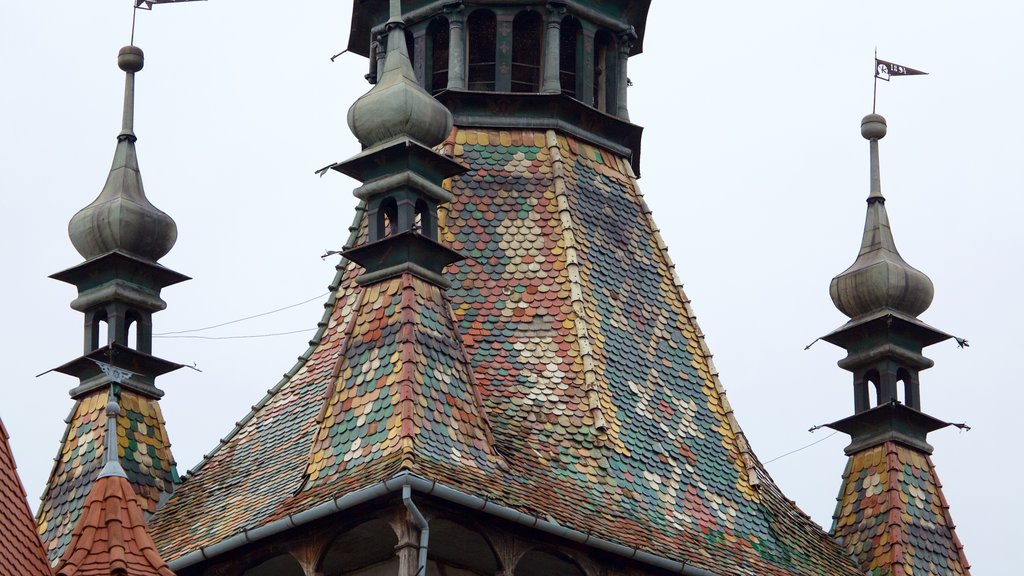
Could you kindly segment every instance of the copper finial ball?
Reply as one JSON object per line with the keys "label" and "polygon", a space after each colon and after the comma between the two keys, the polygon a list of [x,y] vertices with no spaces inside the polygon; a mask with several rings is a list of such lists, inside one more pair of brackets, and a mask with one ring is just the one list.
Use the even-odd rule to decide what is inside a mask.
{"label": "copper finial ball", "polygon": [[885,118],[880,115],[872,113],[862,118],[861,131],[863,138],[870,140],[878,140],[885,137],[887,130],[887,126]]}
{"label": "copper finial ball", "polygon": [[144,55],[142,50],[135,46],[131,45],[120,48],[118,55],[118,65],[120,69],[128,73],[135,73],[141,70],[144,64]]}

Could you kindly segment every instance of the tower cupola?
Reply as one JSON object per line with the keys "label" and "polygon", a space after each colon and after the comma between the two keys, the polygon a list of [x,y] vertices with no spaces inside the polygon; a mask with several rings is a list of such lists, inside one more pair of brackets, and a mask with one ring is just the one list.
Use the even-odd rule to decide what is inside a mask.
{"label": "tower cupola", "polygon": [[881,115],[871,113],[861,121],[861,135],[869,141],[870,161],[870,192],[867,199],[867,212],[861,247],[854,264],[830,281],[830,295],[837,308],[852,320],[822,339],[846,349],[848,354],[838,365],[854,374],[854,416],[833,424],[835,428],[851,434],[853,441],[847,452],[894,439],[928,452],[932,449],[925,440],[927,433],[948,425],[921,412],[919,372],[933,366],[933,362],[922,354],[923,348],[952,337],[920,321],[917,316],[930,306],[934,292],[932,282],[926,275],[908,264],[897,251],[881,191],[879,160],[879,140],[887,134],[887,123]]}
{"label": "tower cupola", "polygon": [[[629,123],[628,102],[628,58],[642,52],[644,31],[650,1],[620,0],[403,0],[403,34],[396,35],[387,0],[361,0],[355,2],[348,50],[370,58],[370,69],[366,77],[371,83],[382,83],[393,41],[404,44],[410,61],[408,76],[452,111],[456,125],[563,130],[631,159],[635,173],[639,173],[640,128]],[[353,127],[360,139],[371,123],[374,131],[387,129],[393,118],[375,125],[364,112]],[[358,103],[352,111],[372,110]]]}
{"label": "tower cupola", "polygon": [[88,511],[110,502],[103,491],[115,484],[119,495],[127,497],[138,513],[131,520],[143,526],[142,513],[154,514],[158,505],[172,493],[179,480],[158,401],[164,394],[156,385],[156,378],[183,366],[152,355],[153,314],[167,307],[160,290],[189,278],[156,262],[174,246],[177,234],[175,220],[152,205],[144,193],[136,151],[134,125],[135,75],[143,68],[143,51],[134,46],[125,46],[118,54],[118,67],[126,73],[122,122],[110,171],[99,197],[71,218],[68,236],[85,261],[50,277],[76,286],[78,294],[70,306],[84,315],[83,355],[53,370],[79,379],[69,395],[76,401],[37,515],[38,529],[52,562],[65,556],[65,550],[73,550],[65,560],[60,574],[82,574],[75,567],[91,545],[91,538],[79,539],[79,532],[91,533],[85,517],[98,518],[107,512]]}
{"label": "tower cupola", "polygon": [[118,53],[118,65],[126,74],[122,128],[117,138],[117,144],[111,169],[101,193],[93,202],[74,215],[69,224],[69,236],[76,249],[87,260],[117,250],[155,262],[168,253],[176,241],[177,233],[175,221],[151,203],[144,193],[135,147],[136,138],[133,127],[135,74],[142,69],[144,62],[143,51],[135,46],[125,46]]}
{"label": "tower cupola", "polygon": [[388,36],[388,51],[381,69],[381,76],[372,89],[353,104],[348,113],[348,125],[365,148],[359,155],[336,165],[335,169],[365,183],[353,193],[365,203],[368,224],[366,242],[345,251],[345,256],[365,268],[359,282],[368,284],[403,274],[410,273],[439,286],[448,286],[441,273],[444,267],[463,258],[461,254],[439,243],[438,207],[451,200],[451,193],[440,185],[443,180],[466,171],[461,165],[435,152],[432,147],[442,143],[452,130],[452,115],[446,107],[432,97],[416,80],[409,57],[400,0],[390,0],[390,17],[386,25]]}
{"label": "tower cupola", "polygon": [[833,279],[830,286],[830,295],[837,308],[846,315],[853,318],[884,309],[891,309],[916,317],[930,306],[934,292],[931,280],[923,273],[909,265],[897,251],[885,208],[885,199],[881,193],[878,144],[886,133],[886,121],[881,115],[871,114],[864,118],[861,125],[861,133],[870,143],[871,190],[867,200],[868,206],[862,244],[856,260],[848,269]]}

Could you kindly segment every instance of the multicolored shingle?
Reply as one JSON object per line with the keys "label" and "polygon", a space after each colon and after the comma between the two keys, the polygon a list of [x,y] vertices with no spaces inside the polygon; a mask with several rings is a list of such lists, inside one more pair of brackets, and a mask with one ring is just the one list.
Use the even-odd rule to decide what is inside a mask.
{"label": "multicolored shingle", "polygon": [[[60,558],[71,539],[72,532],[81,515],[83,503],[103,464],[104,440],[107,418],[105,413],[108,391],[103,388],[76,402],[36,518],[37,526],[51,561]],[[157,400],[124,389],[120,394],[121,413],[118,418],[118,441],[120,461],[126,472],[140,506],[146,513],[155,513],[159,501],[174,490],[178,477],[163,419]]]}
{"label": "multicolored shingle", "polygon": [[0,574],[24,576],[50,576],[51,572],[45,553],[36,531],[23,486],[17,473],[17,469],[9,442],[9,436],[2,420],[0,420]]}
{"label": "multicolored shingle", "polygon": [[837,539],[844,544],[871,576],[925,576],[970,575],[969,567],[951,517],[930,457],[919,450],[894,442],[887,442],[850,455],[837,502],[832,532]]}
{"label": "multicolored shingle", "polygon": [[[365,288],[354,282],[361,269],[343,261],[319,339],[288,378],[272,391],[183,485],[152,523],[157,543],[171,559],[405,470],[572,529],[728,575],[861,575],[844,550],[784,497],[750,451],[723,392],[700,331],[626,159],[552,131],[486,131],[457,128],[442,150],[470,170],[448,183],[455,198],[441,213],[442,240],[468,258],[448,268],[450,316],[437,289],[416,280],[396,279]],[[485,413],[474,416],[470,389],[478,391]],[[429,335],[426,341],[410,346],[411,334]],[[364,238],[365,230],[357,224],[354,239]]]}

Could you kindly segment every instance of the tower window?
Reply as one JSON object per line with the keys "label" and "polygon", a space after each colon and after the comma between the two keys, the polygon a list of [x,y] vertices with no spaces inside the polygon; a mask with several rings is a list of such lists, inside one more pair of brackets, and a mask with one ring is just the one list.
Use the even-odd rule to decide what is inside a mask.
{"label": "tower window", "polygon": [[425,76],[428,83],[426,87],[429,92],[435,94],[446,89],[448,82],[449,36],[449,23],[444,17],[438,17],[431,21],[427,31],[427,52],[430,56],[428,62],[429,68]]}
{"label": "tower window", "polygon": [[616,81],[615,76],[615,41],[612,35],[607,30],[602,30],[595,37],[594,72],[593,78],[594,84],[594,97],[593,106],[605,112],[614,112],[615,108]]}
{"label": "tower window", "polygon": [[579,61],[582,60],[582,38],[580,21],[572,16],[568,16],[563,19],[560,29],[560,83],[562,93],[577,99],[581,91],[577,86],[578,78],[577,70]]}
{"label": "tower window", "polygon": [[542,18],[538,12],[527,10],[518,14],[513,21],[511,88],[513,92],[539,92],[541,65],[542,37],[541,33],[543,25]]}
{"label": "tower window", "polygon": [[496,75],[496,27],[497,23],[495,14],[488,10],[476,10],[468,17],[466,27],[469,33],[468,46],[468,89],[478,91],[494,91]]}

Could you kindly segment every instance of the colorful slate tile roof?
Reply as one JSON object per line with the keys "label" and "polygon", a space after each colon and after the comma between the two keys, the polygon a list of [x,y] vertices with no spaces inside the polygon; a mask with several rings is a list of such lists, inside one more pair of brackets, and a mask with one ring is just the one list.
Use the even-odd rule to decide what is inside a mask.
{"label": "colorful slate tile roof", "polygon": [[[474,420],[469,412],[425,411],[414,454],[428,454],[427,446],[476,446],[457,459],[447,454],[406,460],[371,422],[387,422],[396,405],[375,390],[398,386],[393,315],[402,307],[396,284],[382,289],[383,317],[366,306],[357,266],[342,261],[321,334],[297,367],[241,423],[181,487],[152,524],[159,548],[171,559],[388,477],[402,469],[567,527],[727,575],[862,575],[844,550],[782,495],[748,448],[726,398],[700,330],[626,159],[553,131],[485,131],[457,128],[443,151],[470,169],[449,183],[455,198],[441,214],[442,240],[468,258],[448,268],[455,330],[466,350],[473,385],[481,397],[496,449],[506,466],[488,466],[479,436],[459,439],[452,430]],[[456,357],[450,352],[417,357],[417,374]],[[326,394],[334,423],[330,429],[319,424]],[[423,408],[440,379],[417,390]],[[357,409],[344,391],[367,391]],[[357,215],[356,238],[366,235]],[[364,351],[353,365],[353,345]],[[455,397],[469,398],[459,385]],[[428,440],[426,423],[436,426]],[[307,467],[312,479],[303,489]]]}
{"label": "colorful slate tile roof", "polygon": [[106,476],[95,481],[82,507],[82,514],[73,531],[71,540],[56,571],[56,576],[175,576],[160,557],[148,532],[142,509],[129,481],[120,476]]}
{"label": "colorful slate tile roof", "polygon": [[[72,532],[81,515],[83,505],[93,483],[103,466],[104,440],[107,418],[105,413],[108,391],[103,388],[76,402],[35,521],[52,563],[61,557],[71,540]],[[118,418],[118,436],[119,460],[126,473],[141,507],[148,513],[154,513],[161,498],[173,491],[178,477],[158,401],[123,389],[120,395],[121,413]]]}
{"label": "colorful slate tile roof", "polygon": [[853,454],[849,459],[835,511],[832,533],[853,554],[870,576],[925,576],[970,575],[969,567],[930,457],[921,451],[892,441]]}
{"label": "colorful slate tile roof", "polygon": [[406,273],[359,290],[359,303],[336,368],[337,378],[324,405],[307,472],[309,489],[324,485],[369,462],[398,452],[401,469],[414,469],[420,460],[450,462],[458,466],[494,471],[498,461],[492,447],[480,400],[473,385],[461,341],[456,332],[449,306],[439,287]]}
{"label": "colorful slate tile roof", "polygon": [[23,576],[50,576],[51,572],[44,549],[36,531],[24,488],[19,476],[9,441],[9,436],[2,420],[0,420],[0,574]]}

